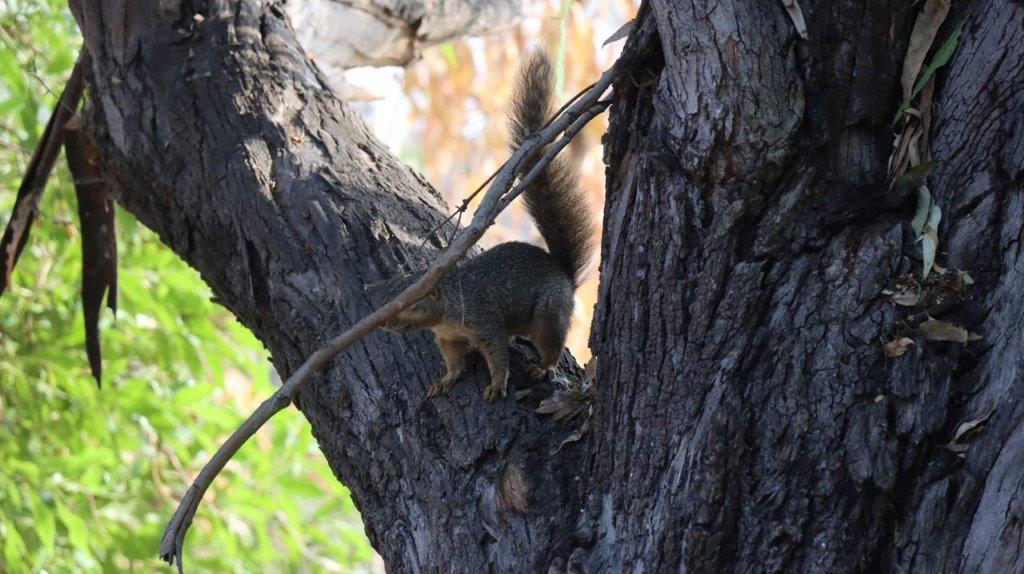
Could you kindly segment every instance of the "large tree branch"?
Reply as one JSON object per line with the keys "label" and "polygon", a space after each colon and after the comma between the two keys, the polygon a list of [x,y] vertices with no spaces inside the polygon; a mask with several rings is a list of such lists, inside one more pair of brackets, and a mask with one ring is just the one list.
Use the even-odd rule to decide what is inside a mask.
{"label": "large tree branch", "polygon": [[[245,442],[275,414],[290,404],[295,394],[310,377],[338,354],[417,300],[429,293],[448,270],[471,249],[493,223],[498,214],[526,189],[539,174],[587,123],[606,108],[609,103],[596,101],[621,72],[619,65],[608,72],[571,107],[546,127],[528,138],[497,173],[489,190],[478,207],[470,225],[460,232],[421,277],[403,291],[311,355],[229,438],[218,450],[189,488],[165,531],[160,552],[163,559],[172,563],[176,558],[180,573],[183,569],[182,552],[185,535],[204,493],[217,475]],[[564,135],[550,146],[522,178],[514,188],[509,189],[526,158],[534,154],[564,130]]]}
{"label": "large tree branch", "polygon": [[[72,4],[89,52],[87,126],[98,143],[104,167],[121,186],[119,201],[201,273],[219,299],[266,344],[280,373],[296,373],[306,357],[329,342],[326,334],[340,332],[374,311],[376,299],[364,286],[422,265],[419,244],[444,217],[444,203],[421,177],[401,164],[370,136],[360,119],[331,92],[319,71],[305,58],[276,3],[245,2],[167,5],[81,1]],[[484,404],[479,395],[486,368],[477,360],[445,397],[427,400],[425,391],[442,364],[428,335],[372,333],[349,346],[342,360],[332,361],[292,398],[306,416],[334,472],[348,485],[365,521],[368,536],[390,568],[400,571],[528,567],[545,568],[553,557],[567,553],[571,540],[562,530],[575,519],[583,442],[570,444],[551,455],[574,429],[536,416],[532,411],[551,390],[541,387],[522,400]],[[530,504],[524,513],[504,504],[498,488],[511,474],[528,487]],[[527,384],[520,350],[512,365],[512,387]]]}
{"label": "large tree branch", "polygon": [[340,68],[363,66],[405,65],[417,58],[422,48],[459,37],[487,34],[514,25],[519,18],[520,0],[450,0],[426,2],[419,0],[303,0],[286,4],[286,10],[299,34],[300,40],[320,63]]}

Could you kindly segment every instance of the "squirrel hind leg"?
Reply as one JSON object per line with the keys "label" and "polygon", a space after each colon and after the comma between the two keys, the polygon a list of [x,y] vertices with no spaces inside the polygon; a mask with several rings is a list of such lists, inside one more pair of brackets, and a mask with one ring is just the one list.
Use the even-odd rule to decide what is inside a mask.
{"label": "squirrel hind leg", "polygon": [[528,374],[533,380],[541,380],[556,367],[565,344],[569,323],[568,316],[560,314],[547,321],[542,321],[536,326],[532,339],[540,354],[540,364],[529,367]]}

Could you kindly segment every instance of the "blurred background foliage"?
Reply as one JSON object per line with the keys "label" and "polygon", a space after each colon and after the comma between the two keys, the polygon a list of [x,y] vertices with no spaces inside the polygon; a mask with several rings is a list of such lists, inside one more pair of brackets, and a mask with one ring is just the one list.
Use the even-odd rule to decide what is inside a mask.
{"label": "blurred background foliage", "polygon": [[[192,477],[244,415],[273,390],[272,372],[261,344],[224,309],[210,301],[211,294],[201,278],[128,213],[117,212],[120,309],[116,318],[105,308],[101,325],[104,366],[103,389],[98,389],[88,370],[79,297],[81,266],[76,200],[62,160],[51,180],[25,252],[0,303],[0,572],[146,572],[171,570],[155,557],[163,527]],[[293,571],[370,572],[374,555],[347,490],[335,480],[299,412],[289,408],[273,419],[232,461],[207,494],[185,550],[192,571],[232,572]],[[77,55],[80,39],[64,0],[3,2],[0,28],[0,219],[7,221],[24,168]]]}
{"label": "blurred background foliage", "polygon": [[[119,308],[116,318],[105,308],[101,322],[104,386],[98,390],[87,368],[79,294],[81,263],[76,202],[63,161],[53,173],[26,250],[0,303],[0,572],[167,571],[155,555],[162,529],[185,488],[220,442],[278,383],[261,344],[224,309],[210,301],[211,293],[199,277],[129,214],[117,211]],[[620,46],[601,47],[601,42],[636,12],[635,0],[543,0],[525,3],[522,22],[486,39],[469,39],[426,49],[421,60],[406,68],[358,69],[333,72],[339,88],[395,152],[424,173],[454,205],[507,157],[504,115],[515,67],[525,51],[542,44],[556,59],[563,100],[591,82],[615,57]],[[381,570],[347,491],[331,474],[299,412],[287,408],[238,453],[207,493],[186,547],[186,560],[194,571],[235,572],[287,571],[366,572]],[[63,0],[0,0],[0,217],[5,223],[29,157],[74,61],[81,40]],[[607,126],[603,118],[586,129],[571,146],[595,206],[594,226],[599,230],[603,183],[600,138]],[[580,292],[569,345],[580,360],[588,359],[587,337],[598,277],[594,270]],[[513,206],[484,241],[491,244],[514,239],[540,241],[521,206]]]}

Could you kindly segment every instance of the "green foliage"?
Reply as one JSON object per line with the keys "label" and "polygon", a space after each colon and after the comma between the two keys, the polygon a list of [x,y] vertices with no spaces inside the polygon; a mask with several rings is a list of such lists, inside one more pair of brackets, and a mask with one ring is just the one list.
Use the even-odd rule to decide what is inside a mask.
{"label": "green foliage", "polygon": [[916,212],[911,224],[918,241],[922,242],[922,278],[927,279],[933,267],[939,241],[938,230],[942,215],[940,209],[932,197],[927,187],[921,186],[919,190],[919,198]]}
{"label": "green foliage", "polygon": [[914,100],[920,93],[928,82],[938,70],[949,62],[959,42],[966,20],[965,16],[956,25],[950,34],[934,55],[932,60],[915,83],[910,97],[902,103],[891,125],[895,126]]}
{"label": "green foliage", "polygon": [[[211,294],[198,276],[127,213],[118,212],[120,310],[115,318],[106,308],[101,322],[105,386],[98,390],[88,371],[78,290],[81,264],[76,205],[67,170],[62,164],[54,173],[27,248],[0,304],[0,572],[170,571],[156,556],[163,528],[184,489],[216,447],[258,401],[272,391],[271,368],[258,341],[226,311],[210,301]],[[242,449],[209,490],[186,542],[185,560],[191,571],[367,571],[372,554],[348,491],[333,478],[300,413],[290,408],[277,417]],[[59,91],[78,51],[77,29],[62,0],[0,3],[0,217],[6,222],[23,169],[57,97],[46,86]]]}

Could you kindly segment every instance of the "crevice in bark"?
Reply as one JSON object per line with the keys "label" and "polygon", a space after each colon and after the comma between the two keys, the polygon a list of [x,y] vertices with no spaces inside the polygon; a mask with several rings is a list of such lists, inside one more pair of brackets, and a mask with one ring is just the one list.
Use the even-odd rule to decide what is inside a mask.
{"label": "crevice in bark", "polygon": [[[1017,300],[1001,295],[1007,309],[994,311],[995,284],[1011,280],[1015,252],[998,246],[1019,241],[1019,187],[992,165],[971,167],[972,160],[1009,148],[1013,174],[1021,169],[1019,146],[983,125],[992,116],[1019,117],[1020,100],[984,99],[972,89],[1000,95],[1018,79],[1003,62],[1024,49],[1017,36],[1004,34],[1022,18],[1018,6],[973,3],[963,8],[973,18],[936,97],[940,108],[933,142],[942,167],[928,178],[933,193],[955,192],[939,200],[944,214],[967,213],[966,218],[944,217],[940,233],[951,266],[985,277],[968,291],[968,301],[944,311],[943,318],[986,334],[986,340],[968,345],[924,341],[905,357],[888,359],[881,352],[882,337],[910,313],[889,304],[879,292],[901,273],[920,273],[920,248],[904,229],[914,209],[912,186],[886,190],[883,164],[892,142],[887,123],[895,106],[898,71],[916,10],[911,4],[801,2],[812,35],[808,42],[793,41],[778,8],[710,2],[653,3],[666,65],[650,96],[621,86],[605,148],[609,182],[600,296],[592,342],[599,360],[597,423],[585,519],[593,525],[595,546],[576,555],[576,563],[589,570],[666,569],[799,571],[901,570],[1013,569],[1020,559],[1015,549],[971,551],[975,528],[992,529],[992,521],[971,525],[970,516],[984,507],[979,489],[1015,508],[984,474],[999,452],[985,444],[1002,445],[1016,428],[1018,395],[994,373],[1018,361],[995,351],[1017,347],[1019,337],[991,339],[996,313],[1016,317]],[[983,412],[996,396],[1014,400],[971,445],[965,462],[942,446],[958,424]],[[948,126],[948,122],[981,121],[982,126]],[[802,118],[797,125],[787,119],[794,109]],[[964,66],[973,59],[986,75]],[[970,208],[957,211],[958,196]]]}

